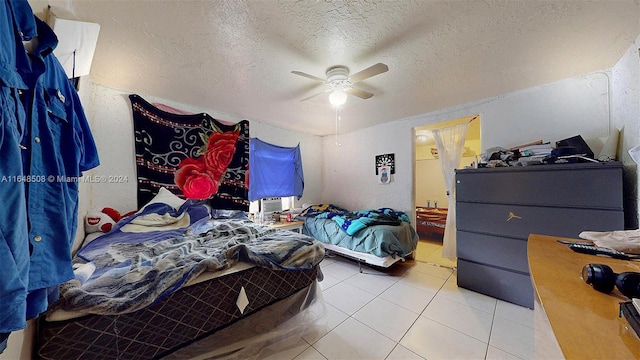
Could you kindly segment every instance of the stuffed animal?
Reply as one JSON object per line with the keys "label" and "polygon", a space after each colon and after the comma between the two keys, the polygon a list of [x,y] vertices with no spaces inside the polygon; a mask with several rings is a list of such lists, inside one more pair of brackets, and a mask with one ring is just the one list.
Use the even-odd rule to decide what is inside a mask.
{"label": "stuffed animal", "polygon": [[105,233],[111,231],[116,222],[118,222],[122,217],[118,211],[112,208],[106,207],[99,211],[93,210],[88,212],[85,218],[85,234],[89,234],[97,232],[101,232]]}

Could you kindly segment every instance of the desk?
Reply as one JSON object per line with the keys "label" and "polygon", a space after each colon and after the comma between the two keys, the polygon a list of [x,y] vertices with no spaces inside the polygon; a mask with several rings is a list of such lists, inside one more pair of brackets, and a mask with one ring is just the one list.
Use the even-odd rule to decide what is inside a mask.
{"label": "desk", "polygon": [[291,222],[281,221],[279,222],[269,223],[268,226],[278,229],[285,230],[289,230],[295,232],[302,233],[302,227],[305,223],[302,221],[293,221]]}
{"label": "desk", "polygon": [[[618,318],[619,303],[628,300],[615,290],[610,295],[595,291],[581,279],[581,271],[584,265],[591,263],[607,264],[617,273],[625,271],[640,271],[640,262],[627,261],[573,252],[565,245],[557,243],[558,237],[531,234],[528,239],[528,260],[536,298],[536,311],[543,310],[549,322],[564,356],[569,359],[640,359],[640,340],[624,318]],[[542,309],[538,309],[538,300]]]}

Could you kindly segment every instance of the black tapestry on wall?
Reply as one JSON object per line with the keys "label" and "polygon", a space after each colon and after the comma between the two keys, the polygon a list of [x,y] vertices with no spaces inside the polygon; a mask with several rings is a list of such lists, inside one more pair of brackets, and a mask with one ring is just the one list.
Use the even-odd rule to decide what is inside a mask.
{"label": "black tapestry on wall", "polygon": [[149,103],[139,96],[132,93],[129,97],[132,103],[137,179],[137,199],[139,208],[149,202],[162,187],[183,198],[207,200],[214,209],[230,209],[248,211],[249,122],[244,120],[235,124],[227,124],[219,121],[204,113],[188,115],[176,114],[164,111]]}

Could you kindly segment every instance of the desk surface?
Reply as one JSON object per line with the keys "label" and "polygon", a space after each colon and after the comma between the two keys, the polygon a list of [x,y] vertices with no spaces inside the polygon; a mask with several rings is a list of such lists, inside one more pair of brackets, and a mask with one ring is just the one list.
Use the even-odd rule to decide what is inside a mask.
{"label": "desk surface", "polygon": [[[580,277],[583,266],[590,263],[608,264],[617,274],[624,271],[640,271],[640,262],[619,260],[606,257],[575,253],[566,246],[555,241],[562,238],[531,234],[528,240],[528,260],[534,288],[564,355],[568,359],[640,359],[640,340],[624,318],[619,318],[619,303],[628,300],[616,290],[610,294],[604,294],[593,289]],[[579,241],[575,239],[563,239]]]}

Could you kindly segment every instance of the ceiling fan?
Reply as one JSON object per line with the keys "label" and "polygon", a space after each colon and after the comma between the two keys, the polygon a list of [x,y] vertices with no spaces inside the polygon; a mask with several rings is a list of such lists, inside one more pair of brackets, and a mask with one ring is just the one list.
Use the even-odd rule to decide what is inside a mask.
{"label": "ceiling fan", "polygon": [[374,94],[370,92],[354,87],[355,84],[368,78],[387,72],[389,69],[387,65],[382,63],[378,63],[350,76],[348,67],[341,65],[336,65],[329,67],[326,71],[326,80],[300,71],[292,71],[293,74],[299,75],[322,83],[329,86],[328,89],[305,98],[300,101],[304,101],[325,93],[331,92],[330,98],[330,102],[338,107],[346,102],[346,94],[350,94],[363,99],[371,98]]}

